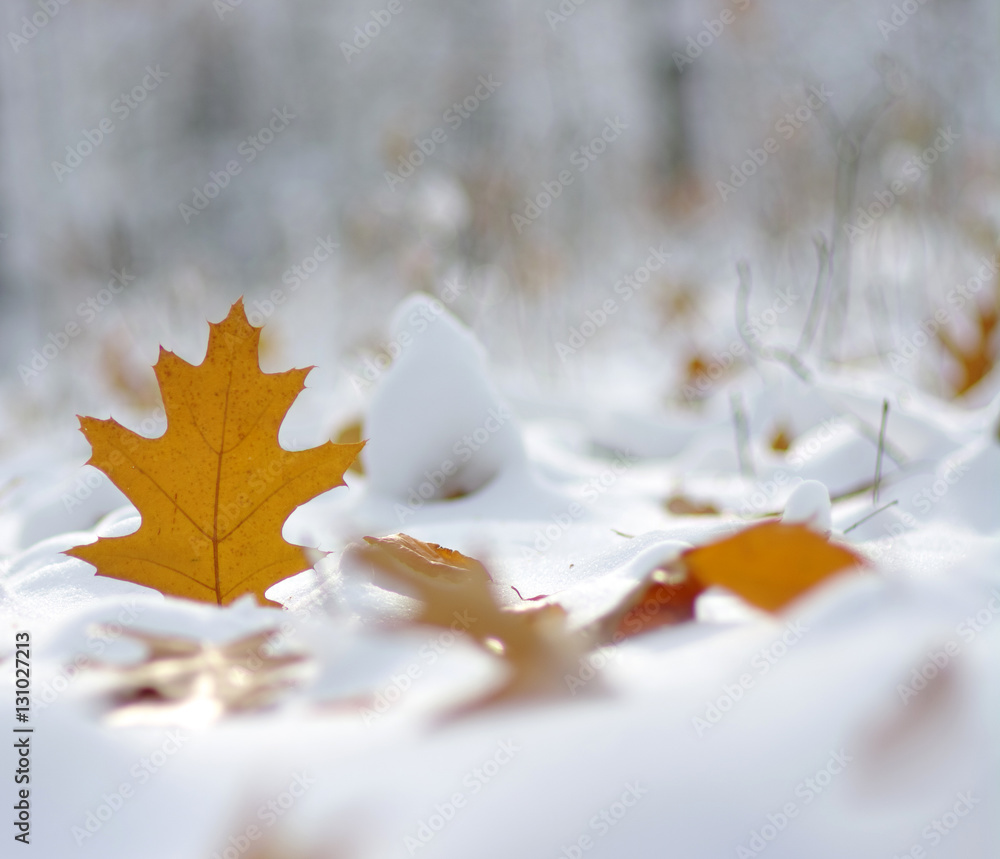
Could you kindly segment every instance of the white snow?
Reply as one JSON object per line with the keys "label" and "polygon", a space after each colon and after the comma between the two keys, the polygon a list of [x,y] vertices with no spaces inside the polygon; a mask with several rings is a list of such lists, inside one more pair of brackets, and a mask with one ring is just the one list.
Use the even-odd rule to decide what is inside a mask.
{"label": "white snow", "polygon": [[[881,499],[901,502],[845,535],[875,566],[869,573],[834,579],[774,618],[714,590],[699,599],[698,621],[644,635],[580,660],[581,689],[561,704],[524,703],[456,718],[448,714],[497,687],[506,673],[498,659],[439,629],[397,628],[415,604],[378,587],[341,534],[406,532],[480,557],[492,572],[495,597],[507,606],[540,594],[567,608],[571,628],[585,626],[680,551],[771,510],[827,533],[872,512],[869,496],[832,503],[828,489],[873,475],[875,447],[851,415],[877,415],[877,391],[851,391],[852,414],[824,406],[798,414],[797,441],[784,456],[759,449],[757,478],[739,478],[733,458],[713,462],[708,452],[734,444],[729,422],[710,422],[674,441],[673,455],[591,454],[545,418],[521,419],[497,391],[483,347],[448,311],[424,295],[413,295],[396,310],[388,336],[412,338],[379,381],[364,416],[366,477],[351,475],[332,503],[306,505],[295,516],[333,555],[268,592],[290,610],[259,609],[248,598],[224,609],[166,598],[137,585],[103,578],[59,551],[101,535],[127,534],[139,524],[129,506],[87,531],[55,535],[7,560],[2,577],[3,651],[10,655],[15,628],[33,632],[33,777],[41,797],[33,811],[39,856],[123,856],[140,849],[153,859],[223,850],[253,822],[283,844],[348,843],[362,856],[407,855],[414,842],[425,856],[570,856],[588,842],[587,855],[725,856],[762,848],[775,857],[893,856],[929,840],[924,831],[970,795],[976,802],[959,825],[946,829],[934,856],[981,857],[995,832],[1000,648],[1000,512],[996,493],[999,444],[992,421],[946,421],[947,414],[892,413],[887,437],[926,466],[894,484],[895,467],[887,464]],[[265,629],[283,629],[279,652],[304,652],[310,659],[302,684],[263,712],[219,717],[218,711],[177,711],[166,724],[124,726],[105,718],[111,670],[143,653],[127,629],[184,636],[219,644]],[[455,445],[492,416],[504,416],[442,485],[399,519],[411,491],[460,458]],[[661,503],[679,485],[730,511],[718,516],[674,516]],[[780,406],[788,379],[761,383],[750,401],[749,423],[759,426]],[[268,827],[267,802],[295,784],[302,797]],[[814,402],[844,402],[843,384],[817,379]],[[591,438],[607,438],[608,421],[594,420]],[[35,477],[42,499],[57,492]],[[923,512],[918,487],[935,498]]]}

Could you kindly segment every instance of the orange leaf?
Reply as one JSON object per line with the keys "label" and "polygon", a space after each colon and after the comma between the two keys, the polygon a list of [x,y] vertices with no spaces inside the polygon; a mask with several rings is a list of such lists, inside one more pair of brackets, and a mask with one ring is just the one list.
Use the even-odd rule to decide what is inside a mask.
{"label": "orange leaf", "polygon": [[281,533],[283,523],[295,508],[323,492],[344,485],[343,474],[365,444],[326,444],[304,451],[288,452],[278,445],[278,430],[311,368],[266,375],[260,370],[258,356],[260,329],[250,325],[240,299],[223,322],[212,324],[204,363],[195,367],[162,348],[155,369],[168,421],[165,435],[152,439],[139,436],[113,420],[80,417],[81,429],[94,449],[88,463],[102,470],[139,510],[143,522],[136,533],[77,547],[66,553],[95,565],[99,575],[149,586],[171,595],[224,605],[249,592],[266,604],[264,593],[270,585],[312,566],[302,547],[285,542]]}
{"label": "orange leaf", "polygon": [[633,591],[611,616],[615,622],[613,630],[607,626],[612,641],[650,631],[664,626],[677,624],[695,619],[695,600],[706,589],[693,576],[657,569]]}
{"label": "orange leaf", "polygon": [[770,440],[770,446],[773,451],[778,452],[787,452],[791,446],[793,440],[787,426],[780,425],[776,427]]}
{"label": "orange leaf", "polygon": [[962,396],[974,387],[990,373],[1000,358],[1000,349],[997,345],[995,332],[1000,322],[1000,307],[973,304],[973,317],[971,321],[974,333],[972,342],[957,342],[951,335],[948,330],[942,327],[937,333],[937,338],[958,365],[960,376],[959,380],[954,380],[952,393],[956,397]]}
{"label": "orange leaf", "polygon": [[713,543],[687,550],[682,556],[683,564],[691,575],[705,587],[716,585],[726,587],[754,605],[769,611],[779,610],[799,596],[831,575],[865,563],[860,557],[845,547],[834,544],[805,525],[769,521],[752,526],[736,534]]}

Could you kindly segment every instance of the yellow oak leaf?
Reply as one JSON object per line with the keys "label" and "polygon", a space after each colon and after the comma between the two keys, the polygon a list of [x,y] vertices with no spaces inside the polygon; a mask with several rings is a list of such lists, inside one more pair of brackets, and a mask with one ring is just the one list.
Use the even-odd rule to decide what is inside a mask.
{"label": "yellow oak leaf", "polygon": [[261,329],[249,324],[241,298],[221,323],[211,323],[206,358],[195,367],[163,348],[154,368],[167,418],[167,430],[160,438],[143,438],[111,419],[80,417],[81,429],[93,448],[88,463],[102,470],[139,510],[143,522],[136,533],[77,547],[66,553],[96,566],[99,575],[149,586],[166,594],[224,605],[249,592],[265,605],[264,591],[274,583],[313,566],[303,548],[284,541],[281,526],[295,508],[323,492],[344,485],[343,474],[365,444],[326,444],[304,451],[287,451],[278,444],[279,428],[312,367],[277,373],[262,373],[257,356]]}
{"label": "yellow oak leaf", "polygon": [[768,521],[747,528],[729,537],[685,551],[681,556],[683,566],[694,580],[704,587],[716,585],[727,588],[758,607],[768,611],[777,611],[830,576],[864,564],[864,560],[846,547],[832,543],[806,525]]}

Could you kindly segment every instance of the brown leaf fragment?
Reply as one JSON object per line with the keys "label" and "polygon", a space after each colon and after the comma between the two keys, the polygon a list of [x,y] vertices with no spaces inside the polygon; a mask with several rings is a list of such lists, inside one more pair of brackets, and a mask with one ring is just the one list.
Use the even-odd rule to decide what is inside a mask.
{"label": "brown leaf fragment", "polygon": [[[360,419],[355,419],[342,427],[337,434],[334,440],[335,444],[356,444],[363,441],[363,426]],[[365,470],[361,457],[356,457],[348,467],[347,471],[360,475],[365,475]]]}
{"label": "brown leaf fragment", "polygon": [[785,425],[780,425],[775,428],[770,440],[770,446],[773,451],[778,452],[787,452],[791,446],[793,439],[790,431]]}
{"label": "brown leaf fragment", "polygon": [[677,563],[673,562],[653,570],[640,581],[635,584],[619,602],[591,625],[594,637],[603,644],[611,643],[616,644],[628,638],[666,626],[679,624],[695,619],[695,601],[705,588],[697,582]]}
{"label": "brown leaf fragment", "polygon": [[695,501],[682,494],[673,494],[664,503],[665,507],[672,515],[686,516],[719,515],[719,509],[712,504]]}
{"label": "brown leaf fragment", "polygon": [[111,673],[111,720],[119,724],[146,724],[172,720],[185,721],[192,715],[204,719],[214,719],[226,714],[263,709],[273,704],[290,688],[300,683],[307,658],[301,653],[273,654],[274,645],[282,634],[278,629],[269,629],[218,645],[182,636],[154,634],[138,630],[125,630],[123,634],[145,645],[148,652],[142,661],[125,667],[106,663],[97,666]]}
{"label": "brown leaf fragment", "polygon": [[510,669],[510,676],[505,686],[478,706],[503,699],[566,693],[564,675],[594,643],[590,637],[568,632],[563,607],[554,604],[506,608],[497,603],[491,591],[489,573],[479,561],[433,543],[426,543],[402,533],[383,538],[366,537],[362,556],[370,562],[381,583],[398,592],[415,595],[422,605],[416,622],[448,629],[464,631],[487,652],[501,657]]}
{"label": "brown leaf fragment", "polygon": [[985,307],[975,304],[973,324],[974,332],[970,342],[958,342],[945,327],[941,327],[937,332],[938,340],[958,365],[959,377],[952,386],[953,397],[960,397],[974,387],[991,372],[1000,356],[1000,346],[995,335],[1000,317],[1000,311],[995,307]]}
{"label": "brown leaf fragment", "polygon": [[615,635],[630,637],[669,625],[673,625],[693,620],[695,616],[695,601],[705,588],[684,572],[671,569],[657,569],[634,591],[625,605],[620,607]]}

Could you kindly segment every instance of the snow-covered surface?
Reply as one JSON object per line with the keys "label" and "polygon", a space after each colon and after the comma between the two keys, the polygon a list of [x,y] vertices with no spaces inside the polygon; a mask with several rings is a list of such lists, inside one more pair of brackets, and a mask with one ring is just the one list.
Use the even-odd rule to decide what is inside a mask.
{"label": "snow-covered surface", "polygon": [[[5,519],[11,542],[57,533],[11,554],[0,578],[4,656],[11,657],[15,630],[32,631],[32,759],[34,856],[222,856],[260,834],[275,838],[274,855],[304,856],[319,843],[355,856],[677,856],[874,857],[903,855],[917,844],[933,856],[964,858],[996,856],[1000,752],[1000,466],[996,397],[980,411],[961,411],[914,393],[894,404],[886,436],[921,469],[911,475],[886,459],[880,502],[900,502],[844,534],[873,509],[870,495],[830,503],[830,492],[874,473],[876,444],[852,430],[820,432],[829,420],[876,415],[882,406],[871,381],[815,378],[807,388],[780,368],[753,384],[747,418],[754,427],[793,395],[806,404],[795,444],[783,455],[756,449],[757,477],[741,478],[733,468],[731,424],[708,422],[667,457],[641,457],[615,445],[614,424],[599,419],[579,430],[602,445],[587,452],[559,418],[521,418],[497,392],[486,355],[469,331],[427,296],[414,295],[398,310],[390,333],[397,338],[413,313],[437,313],[378,382],[366,420],[368,477],[349,474],[349,485],[299,509],[285,531],[292,540],[307,535],[328,554],[315,568],[269,590],[288,610],[261,609],[245,599],[224,610],[168,598],[137,585],[96,577],[91,567],[59,552],[96,536],[128,533],[139,525],[133,508],[118,508],[90,529],[51,501],[59,493],[37,472]],[[526,702],[455,718],[448,714],[502,682],[503,670],[495,659],[441,630],[385,626],[410,611],[408,600],[378,588],[348,545],[353,537],[402,531],[481,557],[492,572],[497,599],[513,605],[521,595],[554,594],[578,626],[615,604],[637,580],[688,546],[731,531],[748,514],[783,510],[788,521],[809,521],[845,540],[873,562],[869,573],[833,579],[777,617],[765,616],[721,591],[703,595],[697,622],[666,628],[593,653],[580,667],[571,695],[558,702]],[[188,636],[219,644],[271,627],[284,630],[278,648],[310,659],[303,681],[266,710],[212,719],[193,711],[166,724],[122,725],[107,719],[105,663],[124,665],[141,658],[142,650],[122,629]],[[464,497],[406,500],[489,416],[510,411],[466,461]],[[676,489],[724,510],[720,516],[673,516],[662,501]],[[86,509],[101,512],[111,494],[94,493]],[[28,444],[20,468],[32,467]]]}
{"label": "snow-covered surface", "polygon": [[[774,857],[778,859],[997,859],[1000,840],[1000,367],[956,397],[960,368],[934,327],[967,347],[995,306],[1000,215],[1000,5],[994,0],[694,0],[626,3],[410,0],[356,56],[341,48],[388,0],[171,0],[6,0],[0,13],[0,529],[0,685],[13,703],[15,633],[32,634],[32,845],[24,850],[4,823],[1,848],[47,859],[312,859],[319,857]],[[292,513],[284,536],[326,554],[310,569],[269,589],[285,609],[198,606],[100,576],[63,550],[139,527],[137,512],[88,458],[74,415],[109,416],[150,438],[166,428],[149,369],[161,345],[194,362],[204,353],[208,327],[242,294],[262,335],[263,370],[317,365],[280,430],[286,449],[311,448],[360,420],[368,440],[361,473]],[[447,631],[406,626],[414,601],[377,587],[357,548],[360,537],[402,531],[482,559],[501,605],[543,595],[566,608],[570,631],[586,626],[676,554],[765,517],[807,523],[869,559],[867,573],[835,579],[773,617],[716,588],[698,598],[696,622],[665,628],[592,653],[558,699],[452,715],[504,682],[502,663]],[[130,632],[200,640],[211,668],[227,644],[275,627],[278,653],[296,657],[294,684],[265,708],[225,715],[206,697],[168,711],[109,711],[109,683],[145,653]],[[196,216],[180,210],[281,109],[296,115]],[[68,174],[52,170],[94,130],[103,119],[115,126]],[[402,183],[385,178],[434,133],[448,136]],[[142,84],[152,67],[167,73],[125,117],[116,96]],[[572,178],[528,226],[514,221],[564,172]],[[581,151],[612,121],[625,126],[595,160],[580,162]],[[13,806],[15,755],[6,741],[0,805]],[[889,403],[879,488],[873,488],[884,402]],[[470,97],[478,103],[454,128],[445,110]],[[482,77],[498,83],[485,99],[475,95]],[[58,12],[32,35],[28,18]]]}

